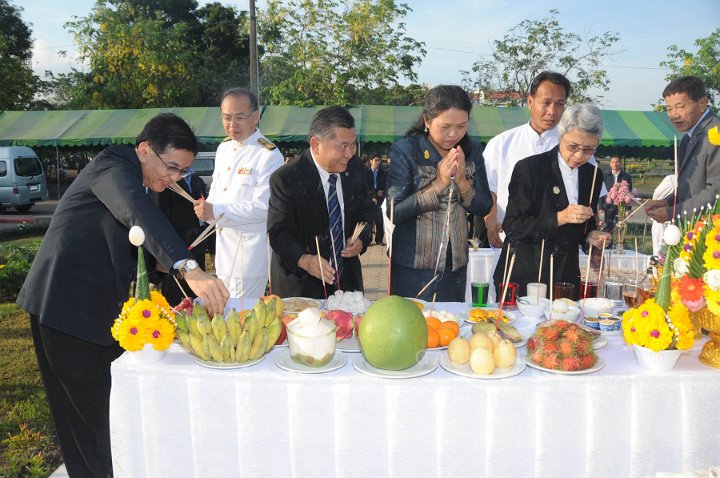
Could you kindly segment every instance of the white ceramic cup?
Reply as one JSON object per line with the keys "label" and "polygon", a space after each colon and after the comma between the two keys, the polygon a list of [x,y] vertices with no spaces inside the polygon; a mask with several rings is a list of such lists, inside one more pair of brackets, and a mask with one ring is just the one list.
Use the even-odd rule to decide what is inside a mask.
{"label": "white ceramic cup", "polygon": [[533,297],[546,298],[547,292],[547,285],[543,283],[527,283],[527,297]]}

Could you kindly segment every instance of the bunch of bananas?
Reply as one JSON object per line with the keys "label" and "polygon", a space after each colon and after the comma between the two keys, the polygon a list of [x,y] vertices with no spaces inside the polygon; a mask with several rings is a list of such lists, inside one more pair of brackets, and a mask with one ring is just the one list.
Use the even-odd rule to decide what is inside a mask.
{"label": "bunch of bananas", "polygon": [[226,318],[217,313],[211,321],[204,306],[195,305],[192,314],[177,313],[175,318],[177,325],[176,335],[182,344],[188,351],[202,360],[220,363],[243,363],[260,358],[274,346],[281,332],[282,326],[280,318],[276,313],[276,299],[274,298],[266,304],[261,298],[252,309],[238,312],[233,308]]}

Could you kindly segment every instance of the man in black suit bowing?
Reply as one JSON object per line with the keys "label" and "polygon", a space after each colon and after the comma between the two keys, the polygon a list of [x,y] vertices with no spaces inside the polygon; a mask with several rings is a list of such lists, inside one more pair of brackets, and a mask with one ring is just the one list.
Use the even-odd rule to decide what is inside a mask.
{"label": "man in black suit bowing", "polygon": [[370,231],[367,225],[356,241],[350,243],[350,237],[359,222],[369,223],[373,208],[360,159],[356,156],[357,144],[354,119],[343,107],[331,106],[318,111],[312,119],[308,133],[310,148],[295,160],[284,165],[271,176],[268,218],[268,231],[273,252],[271,270],[273,292],[283,297],[298,296],[316,298],[324,298],[324,289],[321,278],[325,279],[328,295],[336,290],[363,290],[362,272],[359,257],[370,242]]}
{"label": "man in black suit bowing", "polygon": [[374,210],[372,216],[372,221],[368,227],[375,229],[375,243],[382,246],[384,234],[382,210],[381,207],[385,197],[387,177],[387,172],[381,167],[381,159],[379,154],[375,154],[370,160],[370,168],[366,170],[366,180],[374,206]]}
{"label": "man in black suit bowing", "polygon": [[131,281],[135,278],[137,249],[128,241],[128,231],[134,224],[143,228],[146,239],[143,246],[165,269],[181,272],[192,290],[197,293],[212,312],[222,312],[228,297],[227,290],[220,280],[202,271],[148,191],[159,192],[186,175],[197,151],[197,140],[189,126],[180,118],[171,114],[162,114],[149,121],[137,138],[135,148],[125,145],[111,146],[100,152],[78,176],[59,203],[16,303],[30,313],[33,338],[39,366],[68,474],[73,477],[112,477],[112,463],[110,447],[109,402],[111,384],[110,365],[123,351],[111,336],[111,327],[127,298]]}

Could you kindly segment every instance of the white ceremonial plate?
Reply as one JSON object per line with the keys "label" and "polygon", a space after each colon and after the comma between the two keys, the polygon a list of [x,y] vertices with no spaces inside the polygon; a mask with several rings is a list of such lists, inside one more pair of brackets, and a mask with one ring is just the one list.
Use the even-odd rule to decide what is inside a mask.
{"label": "white ceremonial plate", "polygon": [[252,360],[242,363],[220,363],[208,361],[203,360],[197,357],[192,357],[195,363],[204,367],[214,369],[234,369],[247,367],[252,366],[264,360],[267,354],[265,354],[258,359]]}
{"label": "white ceremonial plate", "polygon": [[279,354],[275,357],[274,362],[281,369],[292,372],[310,374],[315,374],[329,372],[342,368],[347,362],[347,358],[342,354],[336,353],[328,363],[320,367],[311,367],[294,361],[291,357],[288,349],[279,352]]}
{"label": "white ceremonial plate", "polygon": [[608,345],[608,339],[602,335],[593,340],[593,349],[596,350],[600,349]]}
{"label": "white ceremonial plate", "polygon": [[486,375],[477,374],[472,371],[469,362],[464,364],[453,364],[450,360],[447,354],[442,354],[439,361],[440,366],[451,373],[462,376],[475,379],[483,379],[487,380],[500,379],[511,377],[522,373],[526,367],[524,360],[518,357],[512,367],[504,368],[496,368],[492,374]]}
{"label": "white ceremonial plate", "polygon": [[588,374],[593,373],[600,370],[605,367],[605,362],[602,357],[598,357],[596,364],[592,367],[587,369],[574,371],[566,371],[550,369],[541,366],[536,364],[530,360],[528,360],[527,365],[538,370],[560,375],[575,375]]}
{"label": "white ceremonial plate", "polygon": [[319,300],[310,298],[296,297],[290,297],[282,299],[285,305],[284,313],[298,313],[308,308],[322,308],[322,304]]}
{"label": "white ceremonial plate", "polygon": [[[468,313],[468,317],[464,318],[465,322],[472,324],[476,323],[481,321],[483,319],[477,320],[472,320],[469,315],[470,314],[470,310],[475,309],[491,310],[493,311],[498,309],[494,308],[472,307],[474,308],[469,309],[467,313]],[[515,313],[511,311],[503,310],[503,315],[510,319],[506,323],[511,324],[517,320]]]}
{"label": "white ceremonial plate", "polygon": [[356,336],[354,334],[351,338],[347,338],[342,340],[336,344],[336,349],[348,353],[361,353],[359,342]]}
{"label": "white ceremonial plate", "polygon": [[437,368],[438,362],[436,354],[430,354],[426,353],[420,361],[415,365],[407,369],[399,371],[394,371],[379,369],[374,367],[367,363],[362,355],[356,356],[353,360],[353,367],[361,373],[372,376],[391,379],[402,379],[419,377],[430,373]]}

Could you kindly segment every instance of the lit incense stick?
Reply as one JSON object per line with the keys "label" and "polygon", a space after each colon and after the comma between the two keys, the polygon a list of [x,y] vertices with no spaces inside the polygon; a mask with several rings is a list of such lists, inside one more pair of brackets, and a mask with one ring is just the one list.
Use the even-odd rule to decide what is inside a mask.
{"label": "lit incense stick", "polygon": [[169,189],[190,202],[195,205],[196,201],[196,200],[189,195],[184,189],[176,183],[172,183],[168,186],[168,190]]}
{"label": "lit incense stick", "polygon": [[601,253],[600,267],[598,277],[598,294],[600,293],[599,292],[601,280],[603,268],[603,263],[605,251],[606,241],[603,237]]}
{"label": "lit incense stick", "polygon": [[315,238],[316,245],[318,261],[320,269],[321,280],[323,284],[323,285],[325,300],[328,298],[326,286],[324,276],[321,258],[322,260],[322,258],[319,245],[319,240],[317,235]]}
{"label": "lit incense stick", "polygon": [[271,256],[272,252],[270,244],[269,234],[266,234],[267,257],[268,285],[269,283],[269,294],[272,295],[272,291],[271,270]]}
{"label": "lit incense stick", "polygon": [[183,288],[176,276],[177,275],[171,274],[176,283],[179,288],[181,292],[185,298],[189,298],[188,294],[186,292]]}
{"label": "lit incense stick", "polygon": [[549,320],[552,320],[553,300],[553,286],[554,278],[553,280],[554,268],[554,254],[550,253],[550,276],[549,293],[550,301],[549,305],[550,309],[550,315]]}
{"label": "lit incense stick", "polygon": [[678,156],[677,139],[677,135],[674,135],[674,169],[675,181],[674,188],[673,209],[673,213],[671,218],[671,222],[674,223],[675,219],[676,211],[677,196],[678,178]]}
{"label": "lit incense stick", "polygon": [[[584,289],[583,294],[583,298],[587,298],[587,291],[589,280],[590,266],[593,247],[590,243],[588,253],[587,268],[586,272]],[[599,288],[599,283],[598,286]],[[584,306],[584,301],[583,304]]]}
{"label": "lit incense stick", "polygon": [[389,262],[388,266],[387,295],[390,296],[391,290],[391,282],[392,260],[393,243],[394,225],[394,196],[390,200],[390,216],[389,218],[391,227],[388,228],[389,236],[387,239],[388,247],[388,256]]}
{"label": "lit incense stick", "polygon": [[337,253],[335,245],[333,233],[332,229],[329,230],[330,235],[333,254],[333,263],[335,264],[336,282],[336,286],[339,291],[340,289],[340,285],[339,266],[337,262]]}
{"label": "lit incense stick", "polygon": [[508,275],[505,281],[501,300],[499,305],[499,309],[502,310],[505,302],[507,291],[509,284],[509,279],[512,273],[516,256],[513,253],[513,256],[511,260],[510,259],[510,264],[509,268]]}

